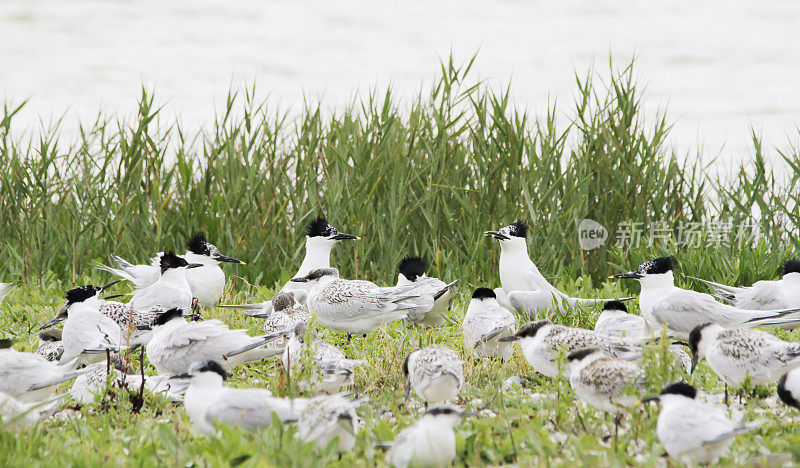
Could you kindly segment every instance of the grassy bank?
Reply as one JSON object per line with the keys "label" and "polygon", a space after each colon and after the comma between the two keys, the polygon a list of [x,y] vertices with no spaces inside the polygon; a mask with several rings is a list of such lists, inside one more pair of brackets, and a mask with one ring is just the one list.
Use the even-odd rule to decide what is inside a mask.
{"label": "grassy bank", "polygon": [[[530,220],[536,262],[549,276],[603,278],[615,264],[636,263],[641,259],[627,248],[604,247],[585,253],[577,246],[577,225],[586,217],[602,223],[616,236],[622,223],[662,224],[672,235],[653,247],[681,255],[689,249],[676,245],[681,225],[725,220],[761,226],[763,247],[779,254],[799,247],[796,207],[800,169],[774,176],[759,141],[754,138],[754,159],[725,181],[709,174],[693,155],[674,155],[669,145],[669,121],[665,114],[646,122],[641,111],[643,95],[631,66],[577,75],[574,104],[566,97],[538,117],[512,106],[508,91],[497,93],[473,77],[472,62],[459,65],[445,62],[434,86],[409,102],[396,99],[390,91],[355,97],[350,108],[332,113],[321,104],[310,104],[299,115],[290,117],[273,108],[270,102],[256,102],[252,88],[230,93],[225,113],[216,117],[205,134],[185,135],[178,124],[159,114],[158,102],[148,91],[141,94],[138,118],[119,122],[104,114],[83,128],[80,141],[70,145],[61,141],[57,124],[32,141],[11,130],[21,105],[6,104],[0,125],[0,220],[0,278],[36,282],[43,277],[69,282],[94,273],[91,263],[106,260],[108,251],[139,261],[164,248],[182,249],[185,238],[196,229],[206,230],[216,244],[253,266],[236,273],[253,284],[275,285],[287,265],[296,265],[302,256],[301,237],[305,223],[322,211],[342,230],[365,238],[352,249],[338,249],[333,253],[345,276],[390,280],[397,261],[408,252],[430,258],[436,272],[491,280],[497,265],[480,233],[518,219]],[[717,248],[726,263],[746,258],[749,247],[730,236],[731,245]],[[781,155],[794,170],[800,168],[799,152],[790,148]],[[727,275],[727,264],[712,266],[719,275]]]}

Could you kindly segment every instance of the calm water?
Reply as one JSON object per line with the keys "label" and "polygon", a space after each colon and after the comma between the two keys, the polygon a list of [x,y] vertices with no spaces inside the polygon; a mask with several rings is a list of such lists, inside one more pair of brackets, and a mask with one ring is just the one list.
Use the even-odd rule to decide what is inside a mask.
{"label": "calm water", "polygon": [[156,88],[160,101],[190,129],[211,121],[231,84],[258,82],[257,91],[292,109],[305,98],[322,99],[332,108],[342,104],[357,90],[393,83],[398,92],[411,93],[438,74],[438,61],[453,49],[461,60],[480,48],[477,73],[495,85],[511,82],[516,103],[538,114],[545,109],[548,98],[557,98],[566,112],[575,92],[574,72],[584,73],[593,64],[604,70],[610,54],[621,64],[635,53],[641,82],[647,86],[648,113],[665,107],[676,124],[671,140],[680,152],[703,150],[706,159],[718,155],[721,166],[748,156],[749,126],[754,126],[769,146],[785,146],[790,137],[796,142],[800,117],[800,43],[797,32],[800,25],[800,2],[785,0],[707,2],[682,0],[641,2],[598,0],[556,1],[416,0],[397,2],[317,0],[269,1],[144,0],[1,0],[0,5],[0,94],[7,100],[32,99],[18,124],[32,128],[68,110],[66,132],[75,131],[77,119],[89,120],[101,109],[123,115],[132,112],[141,82]]}

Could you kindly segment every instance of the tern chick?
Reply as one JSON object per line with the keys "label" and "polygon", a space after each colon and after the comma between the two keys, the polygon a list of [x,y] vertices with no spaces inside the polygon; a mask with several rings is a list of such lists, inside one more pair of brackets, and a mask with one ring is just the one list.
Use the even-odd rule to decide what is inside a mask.
{"label": "tern chick", "polygon": [[423,348],[412,351],[406,358],[403,365],[403,372],[407,381],[406,388],[406,399],[407,401],[412,388],[426,404],[452,400],[456,398],[464,381],[463,370],[463,362],[453,350],[438,344],[433,344]]}
{"label": "tern chick", "polygon": [[[387,323],[405,318],[408,314],[408,310],[420,306],[408,300],[420,297],[408,291],[414,288],[414,284],[401,287],[383,288],[367,281],[340,279],[338,269],[315,269],[304,277],[292,278],[294,282],[308,283],[310,287],[307,302],[308,309],[317,315],[318,322],[328,328],[348,334],[367,334]],[[434,298],[432,296],[429,302],[433,303]]]}
{"label": "tern chick", "polygon": [[[274,296],[272,300],[268,302],[270,307],[266,307],[267,303],[218,306],[225,308],[244,309],[246,314],[252,317],[265,319],[264,324],[264,333],[268,335],[284,330],[292,330],[300,323],[308,324],[312,317],[306,306],[301,302],[295,299],[301,294],[305,299],[306,292],[302,290],[280,292]],[[269,347],[281,347],[285,345],[285,339],[281,337],[269,343]]]}
{"label": "tern chick", "polygon": [[456,443],[454,431],[454,427],[465,413],[459,408],[448,405],[437,405],[428,409],[416,423],[404,429],[399,433],[386,457],[387,464],[402,468],[413,466],[431,466],[442,467],[449,466],[456,457]]}
{"label": "tern chick", "polygon": [[[291,334],[281,358],[284,368],[290,376],[302,371],[303,351],[313,352],[313,374],[311,382],[302,381],[297,383],[304,389],[313,388],[318,391],[330,394],[336,393],[343,387],[353,385],[354,367],[365,364],[364,360],[347,359],[343,352],[331,344],[316,337],[316,331],[312,328],[310,334],[307,334],[308,325],[304,323],[298,323]],[[307,336],[311,336],[311,342],[308,342]]]}
{"label": "tern chick", "polygon": [[62,337],[62,330],[58,328],[52,328],[40,331],[38,334],[39,338],[39,343],[35,353],[49,361],[58,361],[61,357],[64,351],[61,341]]}
{"label": "tern chick", "polygon": [[695,400],[697,389],[685,383],[681,382],[669,385],[663,389],[659,395],[643,399],[641,402],[660,401],[662,406],[657,421],[657,435],[669,456],[687,465],[716,463],[726,450],[736,436],[755,430],[762,425],[763,421],[747,423],[743,420],[734,421],[729,418],[724,410],[705,405]]}
{"label": "tern chick", "polygon": [[583,349],[598,349],[611,356],[630,358],[639,357],[639,350],[631,347],[625,343],[619,343],[602,336],[591,330],[555,325],[547,320],[527,323],[520,328],[513,335],[500,339],[504,342],[518,341],[526,359],[537,372],[549,377],[554,377],[558,375],[557,360],[560,348],[564,347],[567,354]]}
{"label": "tern chick", "polygon": [[222,424],[239,427],[248,430],[256,430],[270,426],[274,415],[280,420],[284,422],[297,420],[307,405],[307,399],[286,399],[273,397],[269,390],[256,388],[237,388],[227,387],[222,384],[227,378],[227,373],[221,364],[215,361],[202,361],[191,364],[188,372],[172,377],[180,379],[191,379],[184,400],[184,406],[192,424],[197,431],[206,435],[216,435],[215,424]]}
{"label": "tern chick", "polygon": [[357,429],[357,420],[356,409],[368,400],[366,398],[350,399],[340,395],[320,395],[309,400],[305,409],[301,414],[297,424],[297,435],[303,442],[315,442],[316,449],[321,450],[328,446],[333,440],[337,439],[337,448],[340,453],[348,452],[354,448]]}
{"label": "tern chick", "polygon": [[604,353],[598,349],[583,349],[571,353],[567,358],[567,369],[570,384],[577,396],[591,406],[605,412],[619,414],[636,404],[638,398],[625,392],[632,387],[644,391],[643,370],[634,362],[617,359]]}
{"label": "tern chick", "polygon": [[473,294],[463,321],[463,334],[466,347],[470,353],[479,358],[499,356],[504,360],[511,359],[513,352],[512,346],[502,341],[503,338],[511,335],[516,325],[516,319],[513,314],[498,303],[494,291],[487,288],[477,288]]}

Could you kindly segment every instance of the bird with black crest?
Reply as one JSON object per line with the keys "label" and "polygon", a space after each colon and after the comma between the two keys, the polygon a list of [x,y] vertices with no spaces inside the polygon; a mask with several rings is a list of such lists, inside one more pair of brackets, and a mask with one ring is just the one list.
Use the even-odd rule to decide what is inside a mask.
{"label": "bird with black crest", "polygon": [[195,303],[192,290],[187,280],[187,272],[195,268],[202,269],[205,265],[198,263],[190,263],[185,259],[178,256],[169,250],[162,255],[159,262],[161,274],[156,282],[144,288],[134,290],[131,294],[130,307],[136,310],[148,310],[159,307],[166,309],[177,308],[188,310],[192,309]]}
{"label": "bird with black crest", "polygon": [[452,287],[459,282],[460,278],[449,284],[437,278],[425,276],[426,264],[422,258],[413,256],[403,258],[398,267],[398,275],[397,288],[413,284],[419,287],[412,291],[419,296],[438,294],[445,290],[434,302],[431,309],[411,310],[405,319],[410,323],[418,325],[422,328],[429,328],[440,327],[446,322],[445,311],[449,307],[453,297]]}

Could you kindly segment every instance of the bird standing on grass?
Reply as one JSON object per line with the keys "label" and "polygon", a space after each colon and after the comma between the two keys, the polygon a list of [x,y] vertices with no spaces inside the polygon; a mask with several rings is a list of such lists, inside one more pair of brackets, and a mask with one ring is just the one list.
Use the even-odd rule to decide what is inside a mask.
{"label": "bird standing on grass", "polygon": [[309,400],[306,407],[301,414],[297,423],[297,436],[305,442],[315,442],[316,450],[322,450],[335,439],[337,439],[337,449],[339,453],[349,452],[354,448],[357,429],[356,423],[358,419],[356,409],[368,400],[364,398],[350,399],[340,395],[320,395]]}
{"label": "bird standing on grass", "polygon": [[132,297],[128,306],[135,310],[150,310],[156,308],[162,308],[166,309],[177,308],[189,310],[193,307],[194,301],[193,293],[186,276],[188,271],[196,268],[200,269],[204,268],[203,264],[197,263],[189,263],[184,259],[171,252],[165,252],[160,259],[160,268],[161,274],[156,282],[144,288],[137,289],[131,293]]}
{"label": "bird standing on grass", "polygon": [[419,286],[413,293],[423,295],[432,295],[444,290],[445,292],[436,298],[431,309],[411,312],[405,319],[410,323],[418,325],[424,328],[441,327],[446,321],[443,311],[448,308],[453,297],[452,286],[461,280],[448,284],[436,278],[425,276],[426,264],[420,257],[406,257],[399,263],[397,287],[401,287],[413,284]]}
{"label": "bird standing on grass", "polygon": [[495,293],[489,288],[477,288],[473,294],[463,321],[463,334],[467,350],[476,357],[480,358],[500,356],[503,360],[511,359],[513,351],[512,345],[503,342],[503,338],[512,335],[516,324],[516,318],[510,311],[504,308],[497,302]]}

